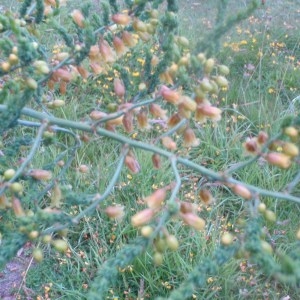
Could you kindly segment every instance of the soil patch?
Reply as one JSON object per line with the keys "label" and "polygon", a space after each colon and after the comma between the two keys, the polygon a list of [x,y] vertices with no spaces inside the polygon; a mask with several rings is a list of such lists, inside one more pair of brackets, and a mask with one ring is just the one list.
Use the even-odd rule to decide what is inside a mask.
{"label": "soil patch", "polygon": [[32,257],[28,254],[28,250],[32,247],[29,243],[22,247],[18,252],[15,258],[8,262],[3,270],[0,270],[0,300],[10,300],[21,299],[20,294],[22,291],[22,299],[31,300],[34,294],[30,289],[26,288],[25,283],[24,276],[26,276],[27,271],[30,266],[32,266]]}

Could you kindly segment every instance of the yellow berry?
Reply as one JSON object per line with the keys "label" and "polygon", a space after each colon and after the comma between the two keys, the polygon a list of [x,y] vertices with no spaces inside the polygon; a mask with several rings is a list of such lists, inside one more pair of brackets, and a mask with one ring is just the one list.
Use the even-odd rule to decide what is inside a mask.
{"label": "yellow berry", "polygon": [[27,77],[26,82],[27,87],[28,87],[33,90],[37,89],[38,85],[38,83],[32,78],[28,78]]}
{"label": "yellow berry", "polygon": [[17,55],[13,53],[12,52],[9,56],[9,63],[12,65],[14,65],[18,63],[19,59]]}
{"label": "yellow berry", "polygon": [[159,238],[155,240],[154,244],[157,251],[161,253],[165,251],[167,247],[167,244],[165,239],[163,238]]}
{"label": "yellow berry", "polygon": [[267,206],[266,208],[266,204],[262,203],[260,203],[257,208],[258,210],[258,212],[263,213],[265,213]]}
{"label": "yellow berry", "polygon": [[4,72],[8,72],[10,70],[11,66],[12,65],[8,62],[4,61],[3,63],[2,61],[1,68]]}
{"label": "yellow berry", "polygon": [[142,236],[147,238],[151,236],[153,232],[153,228],[151,226],[147,225],[148,226],[143,226],[141,229],[141,234]]}
{"label": "yellow berry", "polygon": [[4,173],[3,175],[5,180],[10,180],[15,174],[15,170],[13,169],[7,169]]}
{"label": "yellow berry", "polygon": [[177,239],[175,235],[169,235],[166,239],[166,241],[167,245],[170,250],[175,251],[178,249],[179,245],[178,239]]}
{"label": "yellow berry", "polygon": [[287,127],[284,129],[284,133],[288,136],[292,138],[296,138],[298,135],[298,131],[295,127],[290,126],[288,127]]}
{"label": "yellow berry", "polygon": [[43,235],[42,242],[46,244],[47,244],[51,242],[52,240],[52,239],[51,235],[45,235],[44,237]]}
{"label": "yellow berry", "polygon": [[261,247],[263,251],[269,254],[272,254],[273,253],[273,249],[271,245],[267,242],[263,240],[261,242]]}
{"label": "yellow berry", "polygon": [[208,59],[207,59],[204,65],[204,71],[207,75],[207,73],[211,73],[214,67],[215,63],[214,59],[210,58]]}
{"label": "yellow berry", "polygon": [[23,189],[23,188],[22,184],[18,182],[15,182],[11,184],[10,187],[9,187],[12,192],[17,193],[22,193]]}
{"label": "yellow berry", "polygon": [[229,68],[227,66],[223,65],[219,65],[218,67],[220,74],[224,75],[228,75],[230,72]]}
{"label": "yellow berry", "polygon": [[267,221],[274,223],[276,220],[276,215],[273,211],[269,210],[266,210],[265,213],[265,217]]}
{"label": "yellow berry", "polygon": [[52,244],[56,250],[63,253],[67,251],[68,247],[68,246],[67,242],[61,239],[56,239],[58,240],[54,240],[53,239]]}
{"label": "yellow berry", "polygon": [[43,259],[43,253],[41,249],[39,248],[35,248],[33,251],[33,257],[37,262],[41,262]]}
{"label": "yellow berry", "polygon": [[197,56],[198,61],[203,64],[204,62],[205,64],[206,58],[206,57],[204,53],[199,53]]}
{"label": "yellow berry", "polygon": [[29,239],[33,240],[37,238],[39,236],[39,232],[36,230],[32,231],[28,234]]}
{"label": "yellow berry", "polygon": [[225,246],[228,246],[232,244],[234,237],[231,233],[227,232],[226,232],[222,235],[221,239],[221,243]]}
{"label": "yellow berry", "polygon": [[157,267],[158,266],[162,265],[163,261],[163,255],[159,252],[155,252],[153,258],[154,263]]}

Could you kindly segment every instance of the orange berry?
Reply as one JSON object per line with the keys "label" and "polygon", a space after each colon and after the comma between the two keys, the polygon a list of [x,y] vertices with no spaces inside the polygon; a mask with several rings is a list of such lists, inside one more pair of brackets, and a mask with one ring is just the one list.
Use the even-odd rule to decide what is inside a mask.
{"label": "orange berry", "polygon": [[265,156],[265,159],[271,164],[280,168],[285,169],[289,168],[292,162],[291,161],[290,156],[287,155],[283,153],[271,152]]}
{"label": "orange berry", "polygon": [[181,213],[181,215],[180,215],[183,221],[188,225],[192,227],[197,230],[204,230],[205,226],[205,220],[204,220],[195,214],[193,213]]}
{"label": "orange berry", "polygon": [[105,210],[105,212],[111,220],[112,219],[121,220],[124,216],[124,206],[118,205],[114,206],[108,206]]}
{"label": "orange berry", "polygon": [[267,142],[268,138],[268,134],[262,131],[260,132],[259,133],[257,137],[257,142],[262,145],[263,144],[265,144]]}
{"label": "orange berry", "polygon": [[125,26],[129,24],[131,20],[130,16],[126,15],[128,14],[117,13],[117,14],[112,15],[112,17],[111,17],[113,22],[120,25],[124,25]]}
{"label": "orange berry", "polygon": [[15,197],[13,197],[12,202],[12,208],[14,212],[16,217],[22,217],[26,216],[26,215],[22,207],[22,205],[19,199]]}
{"label": "orange berry", "polygon": [[294,157],[298,156],[299,154],[299,149],[296,145],[292,143],[287,142],[285,143],[284,144],[282,148],[282,152],[287,155],[293,158]]}
{"label": "orange berry", "polygon": [[173,139],[168,136],[164,137],[162,137],[162,140],[161,138],[163,146],[169,150],[173,151],[177,149],[177,146]]}
{"label": "orange berry", "polygon": [[132,215],[131,222],[134,227],[138,227],[148,223],[153,219],[155,213],[152,209],[148,208],[139,212],[133,216]]}
{"label": "orange berry", "polygon": [[162,202],[165,200],[166,196],[166,189],[162,188],[160,189],[158,189],[153,193],[144,199],[145,202],[149,208],[154,209],[161,207]]}
{"label": "orange berry", "polygon": [[152,161],[154,168],[159,169],[161,166],[161,162],[160,155],[156,154],[153,154],[152,157]]}
{"label": "orange berry", "polygon": [[295,138],[297,137],[299,133],[297,129],[295,127],[289,126],[290,127],[286,127],[284,130],[284,133],[291,138]]}
{"label": "orange berry", "polygon": [[89,169],[89,167],[87,165],[83,164],[81,165],[80,165],[78,169],[80,173],[88,173]]}
{"label": "orange berry", "polygon": [[80,10],[75,9],[71,14],[71,16],[73,20],[79,27],[83,28],[84,26],[84,20],[85,20],[83,15]]}
{"label": "orange berry", "polygon": [[175,105],[179,104],[180,94],[176,91],[171,89],[166,86],[162,86],[160,92],[160,93],[165,100],[170,103]]}
{"label": "orange berry", "polygon": [[52,172],[45,170],[37,169],[33,169],[35,170],[31,170],[29,173],[30,176],[37,180],[50,180],[52,177]]}
{"label": "orange berry", "polygon": [[252,194],[245,186],[238,184],[236,185],[234,185],[232,189],[235,194],[242,197],[243,198],[248,200],[252,198]]}
{"label": "orange berry", "polygon": [[125,88],[123,81],[118,78],[115,78],[114,81],[114,91],[116,95],[120,98],[123,98],[125,94],[126,91]]}

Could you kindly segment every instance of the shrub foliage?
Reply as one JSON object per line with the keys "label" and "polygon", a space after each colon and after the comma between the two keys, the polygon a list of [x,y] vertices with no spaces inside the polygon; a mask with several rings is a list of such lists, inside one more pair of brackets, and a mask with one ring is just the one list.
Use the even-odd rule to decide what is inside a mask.
{"label": "shrub foliage", "polygon": [[[65,9],[63,1],[51,0],[24,0],[18,13],[7,11],[0,16],[1,81],[0,104],[2,143],[1,147],[0,220],[1,243],[0,250],[0,266],[4,266],[27,241],[36,245],[32,255],[38,262],[43,260],[41,245],[47,245],[59,252],[66,252],[69,248],[67,230],[79,227],[82,220],[97,213],[107,222],[130,222],[138,234],[100,267],[88,292],[88,299],[103,299],[119,275],[120,271],[148,249],[152,249],[154,266],[160,267],[168,250],[179,251],[182,238],[171,232],[176,223],[201,232],[204,237],[211,221],[204,212],[199,213],[192,202],[182,201],[180,194],[185,176],[189,172],[202,179],[198,193],[199,198],[205,206],[214,206],[219,200],[210,189],[210,184],[217,183],[223,191],[233,195],[243,203],[244,219],[238,232],[226,232],[220,236],[220,242],[206,259],[198,263],[187,278],[168,295],[170,299],[189,299],[196,289],[205,286],[207,277],[217,274],[219,268],[233,258],[243,257],[257,264],[265,273],[279,281],[293,285],[300,282],[299,242],[290,253],[282,252],[262,236],[263,227],[276,222],[276,215],[262,200],[270,198],[300,203],[300,198],[293,192],[299,181],[299,120],[295,115],[284,120],[281,131],[274,138],[261,131],[244,142],[244,151],[250,158],[222,171],[196,162],[191,154],[202,147],[202,141],[211,137],[199,135],[203,125],[210,124],[212,129],[224,125],[222,108],[219,100],[229,87],[227,76],[231,70],[212,56],[218,52],[220,39],[232,26],[249,16],[257,6],[256,0],[252,2],[247,9],[228,19],[219,18],[215,30],[200,38],[195,51],[191,49],[189,39],[178,34],[178,6],[175,0],[133,1],[127,0],[122,4],[114,0],[103,2],[97,8],[88,3],[70,12],[68,19],[59,21],[60,10]],[[172,180],[143,197],[143,209],[132,214],[126,203],[117,204],[111,200],[122,176],[127,173],[131,178],[143,172],[143,168],[159,173],[167,169],[174,175]],[[271,168],[276,168],[278,172],[291,172],[290,181],[283,190],[270,190],[239,180],[236,174],[261,160]],[[96,163],[107,158],[101,147],[111,154],[107,172],[103,174],[103,184],[87,186],[76,183],[76,175],[97,174]],[[78,153],[87,153],[96,142],[100,153],[91,153],[93,165],[78,164]],[[58,42],[59,49],[47,45],[47,33]],[[223,16],[227,1],[220,1],[218,17]],[[79,107],[75,115],[70,114],[70,106]],[[151,162],[151,167],[144,161],[146,156]]]}

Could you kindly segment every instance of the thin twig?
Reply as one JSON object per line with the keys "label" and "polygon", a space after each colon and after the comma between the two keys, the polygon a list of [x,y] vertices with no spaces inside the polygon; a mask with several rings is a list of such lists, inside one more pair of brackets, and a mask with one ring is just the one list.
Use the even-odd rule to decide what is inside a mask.
{"label": "thin twig", "polygon": [[257,155],[254,156],[248,160],[238,163],[224,171],[224,174],[228,175],[233,173],[234,172],[247,166],[258,160],[273,142],[278,139],[282,136],[282,133],[280,133],[274,136],[274,137],[264,144],[264,145]]}
{"label": "thin twig", "polygon": [[187,119],[183,119],[168,131],[162,134],[158,137],[155,139],[154,143],[155,143],[163,137],[172,135],[174,133],[183,126],[187,123]]}
{"label": "thin twig", "polygon": [[45,130],[48,125],[47,121],[43,120],[43,118],[39,119],[44,122],[41,123],[38,133],[35,139],[31,149],[28,155],[21,165],[16,171],[14,176],[8,181],[6,185],[3,186],[0,190],[0,195],[2,195],[5,191],[9,184],[14,182],[23,172],[27,166],[31,161],[34,157],[34,156],[38,149],[42,140],[42,136]]}
{"label": "thin twig", "polygon": [[[114,174],[110,181],[108,186],[102,195],[97,195],[92,204],[90,204],[87,208],[82,211],[75,217],[70,220],[71,225],[72,224],[76,224],[84,217],[88,215],[97,208],[98,205],[108,197],[115,186],[118,180],[120,174],[123,167],[125,158],[129,150],[127,146],[123,148],[118,165],[117,166]],[[67,228],[70,224],[68,223],[69,224],[65,224],[53,227],[50,228],[45,230],[42,234],[42,235]]]}
{"label": "thin twig", "polygon": [[171,162],[171,166],[174,173],[175,178],[176,182],[175,186],[172,190],[172,193],[170,198],[168,202],[170,203],[174,203],[176,199],[176,197],[178,193],[181,186],[181,179],[180,175],[178,171],[177,164],[177,160],[175,156],[173,156],[170,158]]}
{"label": "thin twig", "polygon": [[292,191],[295,187],[300,181],[300,170],[298,173],[292,181],[287,185],[286,189],[285,189],[287,193],[293,192]]}

